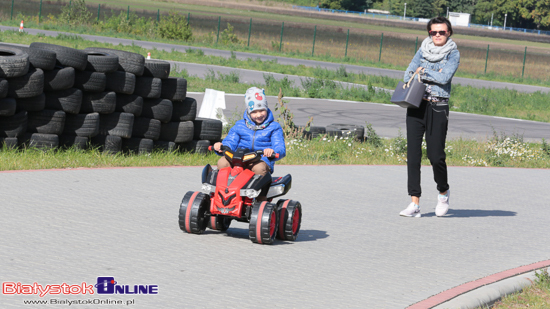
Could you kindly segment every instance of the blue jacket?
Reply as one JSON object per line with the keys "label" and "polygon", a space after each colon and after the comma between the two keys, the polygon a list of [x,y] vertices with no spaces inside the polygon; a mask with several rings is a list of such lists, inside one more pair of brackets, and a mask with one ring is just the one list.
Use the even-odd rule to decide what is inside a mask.
{"label": "blue jacket", "polygon": [[[247,148],[253,151],[258,150],[262,150],[266,148],[270,148],[274,150],[274,152],[279,154],[279,159],[269,159],[263,156],[262,158],[268,165],[273,173],[274,167],[274,162],[283,158],[286,154],[286,149],[282,127],[274,120],[272,112],[268,109],[268,114],[266,119],[263,124],[265,127],[255,126],[254,122],[249,117],[246,111],[244,112],[243,119],[236,122],[236,123],[230,130],[227,136],[223,140],[222,144],[229,147],[234,151],[239,148]],[[246,121],[250,124],[254,124],[253,129],[248,127]]]}
{"label": "blue jacket", "polygon": [[[404,82],[407,83],[410,79],[418,67],[422,67],[425,68],[424,73],[421,74],[421,80],[427,85],[431,85],[431,95],[444,98],[449,98],[451,91],[451,81],[459,65],[460,59],[460,53],[456,49],[452,51],[443,59],[438,62],[431,62],[423,58],[421,49],[419,49],[406,70],[404,76]],[[442,72],[438,71],[442,68]]]}

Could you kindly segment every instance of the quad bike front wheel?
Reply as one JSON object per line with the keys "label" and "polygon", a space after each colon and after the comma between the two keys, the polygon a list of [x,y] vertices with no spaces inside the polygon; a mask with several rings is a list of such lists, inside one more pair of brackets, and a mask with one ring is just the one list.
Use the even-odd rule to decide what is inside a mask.
{"label": "quad bike front wheel", "polygon": [[208,222],[207,222],[205,215],[210,203],[210,196],[200,192],[188,191],[185,195],[181,203],[179,213],[179,225],[181,230],[188,233],[200,234],[205,231]]}
{"label": "quad bike front wheel", "polygon": [[211,215],[208,221],[208,228],[215,230],[218,230],[223,232],[227,230],[230,226],[232,219],[224,216],[215,216]]}
{"label": "quad bike front wheel", "polygon": [[265,201],[263,202],[254,204],[250,220],[249,231],[249,237],[252,242],[262,244],[271,244],[274,242],[277,232],[277,228],[278,218],[276,210],[276,205]]}
{"label": "quad bike front wheel", "polygon": [[302,208],[300,202],[292,200],[279,200],[277,203],[277,211],[279,215],[279,225],[277,237],[278,239],[285,240],[294,241],[297,237],[300,229],[302,216]]}

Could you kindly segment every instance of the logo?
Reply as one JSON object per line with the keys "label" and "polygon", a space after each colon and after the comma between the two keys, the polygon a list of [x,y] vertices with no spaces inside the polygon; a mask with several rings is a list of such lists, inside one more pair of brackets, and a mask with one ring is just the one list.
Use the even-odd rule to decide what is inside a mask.
{"label": "logo", "polygon": [[114,280],[114,277],[98,277],[95,287],[98,294],[158,294],[158,285],[119,285],[117,281]]}
{"label": "logo", "polygon": [[252,111],[254,107],[254,101],[249,101],[248,104],[250,110]]}
{"label": "logo", "polygon": [[255,93],[255,96],[256,100],[260,101],[264,99],[263,98],[259,93]]}

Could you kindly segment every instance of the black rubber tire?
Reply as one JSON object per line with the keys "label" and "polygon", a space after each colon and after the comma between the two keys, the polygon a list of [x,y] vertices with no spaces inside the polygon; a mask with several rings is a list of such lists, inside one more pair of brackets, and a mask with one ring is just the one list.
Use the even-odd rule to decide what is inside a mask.
{"label": "black rubber tire", "polygon": [[17,106],[17,110],[19,111],[21,110],[25,110],[31,112],[41,111],[41,110],[45,109],[45,103],[46,97],[44,93],[41,93],[41,94],[35,97],[26,98],[22,98],[16,99]]}
{"label": "black rubber tire", "polygon": [[180,205],[179,214],[179,225],[181,230],[188,233],[199,234],[203,233],[207,226],[208,221],[205,214],[210,205],[210,196],[200,192],[188,191],[184,196]]}
{"label": "black rubber tire", "polygon": [[89,144],[89,139],[90,138],[81,136],[65,135],[59,135],[59,145],[60,147],[69,148],[74,147],[72,148],[83,150],[87,149]]}
{"label": "black rubber tire", "polygon": [[277,203],[277,212],[279,216],[279,225],[278,229],[277,238],[283,240],[295,241],[298,235],[301,225],[302,213],[302,209],[301,205],[298,201],[288,200],[278,200]]}
{"label": "black rubber tire", "polygon": [[133,94],[135,89],[136,81],[136,75],[127,72],[117,71],[116,72],[106,73],[107,80],[106,89],[117,93],[128,94]]}
{"label": "black rubber tire", "polygon": [[29,67],[29,58],[28,54],[19,48],[5,45],[0,45],[0,77],[9,78],[19,77],[24,75],[28,73]]}
{"label": "black rubber tire", "polygon": [[347,124],[331,124],[326,127],[326,131],[328,136],[334,136],[346,138],[353,138],[362,142],[364,138],[364,127],[359,125]]}
{"label": "black rubber tire", "polygon": [[161,130],[161,123],[159,120],[142,117],[136,117],[134,120],[132,134],[133,137],[150,139],[154,141],[158,140],[160,136]]}
{"label": "black rubber tire", "polygon": [[272,244],[276,238],[278,225],[278,218],[276,210],[276,205],[266,202],[256,202],[253,207],[249,227],[249,237],[252,242],[262,244]]}
{"label": "black rubber tire", "polygon": [[19,146],[19,142],[17,137],[0,137],[0,148],[13,149],[17,149]]}
{"label": "black rubber tire", "polygon": [[173,101],[173,108],[172,117],[171,121],[192,121],[196,119],[197,113],[197,101],[193,98],[186,98],[181,101]]}
{"label": "black rubber tire", "polygon": [[26,133],[20,140],[24,144],[25,144],[27,148],[34,148],[42,150],[56,149],[59,145],[59,139],[58,135],[54,134]]}
{"label": "black rubber tire", "polygon": [[64,129],[66,117],[66,113],[64,111],[56,110],[50,110],[46,109],[38,112],[28,112],[28,119],[27,132],[31,133],[52,134],[58,135],[62,133]]}
{"label": "black rubber tire", "polygon": [[107,78],[105,73],[98,72],[84,71],[76,71],[75,78],[74,87],[86,92],[101,92],[105,91],[107,84]]}
{"label": "black rubber tire", "polygon": [[110,114],[115,112],[116,106],[116,99],[117,97],[115,92],[101,92],[97,93],[93,92],[84,92],[83,95],[81,108],[79,113],[92,113],[96,112],[102,114]]}
{"label": "black rubber tire", "polygon": [[220,231],[224,232],[228,230],[230,226],[232,220],[230,217],[224,216],[211,216],[208,218],[208,222],[207,227],[211,229]]}
{"label": "black rubber tire", "polygon": [[27,73],[21,76],[8,79],[8,96],[15,98],[26,98],[33,97],[37,96],[43,92],[44,88],[44,73],[42,69],[37,68],[35,69],[29,69]]}
{"label": "black rubber tire", "polygon": [[26,132],[27,128],[28,119],[28,115],[27,111],[21,111],[10,117],[2,117],[0,123],[0,137],[20,137]]}
{"label": "black rubber tire", "polygon": [[57,68],[53,70],[49,71],[44,71],[44,91],[48,92],[61,90],[65,90],[73,87],[75,80],[75,69],[71,67],[66,67],[64,68]]}
{"label": "black rubber tire", "polygon": [[169,141],[165,141],[157,140],[158,141],[154,141],[154,149],[157,149],[163,151],[170,152],[174,152],[178,150],[179,149],[177,144],[173,142]]}
{"label": "black rubber tire", "polygon": [[154,77],[140,76],[142,77],[136,77],[136,81],[135,85],[134,94],[140,96],[144,98],[160,98],[161,92],[161,88],[162,84],[161,79]]}
{"label": "black rubber tire", "polygon": [[160,137],[161,140],[170,141],[177,143],[184,143],[189,142],[193,140],[193,134],[194,130],[193,126],[193,122],[189,121],[184,122],[175,122],[163,123],[161,124]]}
{"label": "black rubber tire", "polygon": [[187,80],[184,78],[174,77],[169,78],[162,80],[161,94],[161,98],[168,99],[173,101],[180,100],[185,100],[187,93]]}
{"label": "black rubber tire", "polygon": [[164,123],[170,122],[172,114],[173,109],[173,105],[170,100],[162,99],[149,99],[143,98],[143,107],[141,116],[149,118],[157,119]]}
{"label": "black rubber tire", "polygon": [[166,61],[149,59],[145,59],[144,67],[143,76],[153,77],[157,78],[164,79],[168,78],[170,73],[170,63]]}
{"label": "black rubber tire", "polygon": [[83,94],[81,90],[74,88],[59,91],[46,93],[45,106],[47,109],[62,110],[70,114],[78,114],[80,110],[82,103]]}
{"label": "black rubber tire", "polygon": [[214,143],[220,141],[222,136],[223,124],[220,120],[203,118],[197,118],[193,121],[194,125],[194,133],[193,140],[208,140]]}
{"label": "black rubber tire", "polygon": [[77,70],[82,71],[86,68],[87,62],[87,54],[83,51],[68,47],[53,44],[37,42],[30,43],[30,48],[37,48],[44,49],[52,51],[56,53],[56,59],[58,64],[65,67],[72,67]]}
{"label": "black rubber tire", "polygon": [[107,135],[118,136],[124,138],[130,138],[132,135],[132,131],[134,119],[134,114],[114,112],[116,113],[101,115],[100,116],[99,134],[103,135]]}
{"label": "black rubber tire", "polygon": [[181,144],[181,149],[188,152],[193,153],[206,154],[210,151],[207,148],[211,146],[211,142],[207,140],[192,140],[192,141],[185,143]]}
{"label": "black rubber tire", "polygon": [[154,141],[150,139],[144,138],[133,138],[135,137],[127,139],[122,139],[122,150],[125,152],[137,154],[147,154],[152,153],[154,146]]}
{"label": "black rubber tire", "polygon": [[28,59],[30,67],[39,68],[43,70],[54,70],[56,63],[56,56],[55,52],[48,50],[33,48],[6,43],[0,43],[0,46],[5,46],[19,49],[28,54]]}
{"label": "black rubber tire", "polygon": [[15,99],[13,98],[3,98],[1,99],[0,100],[0,121],[2,121],[2,117],[13,116],[15,113],[17,108],[17,104]]}
{"label": "black rubber tire", "polygon": [[119,63],[118,56],[114,54],[105,52],[94,51],[88,50],[84,50],[87,54],[87,62],[86,71],[106,73],[118,71]]}
{"label": "black rubber tire", "polygon": [[98,113],[91,113],[87,114],[67,114],[66,117],[64,129],[62,133],[63,135],[74,136],[87,137],[85,138],[93,137],[99,134],[99,129],[100,117]]}
{"label": "black rubber tire", "polygon": [[8,81],[4,78],[0,78],[0,98],[4,98],[7,96],[9,88]]}
{"label": "black rubber tire", "polygon": [[313,139],[326,134],[326,128],[321,126],[311,126],[309,129],[309,131],[305,131],[305,127],[303,126],[299,126],[298,128],[303,130],[303,137],[307,139]]}
{"label": "black rubber tire", "polygon": [[86,52],[90,51],[103,52],[110,54],[118,55],[118,70],[123,71],[134,74],[137,76],[142,76],[144,71],[145,57],[139,54],[130,52],[112,49],[94,47],[90,47],[85,49]]}
{"label": "black rubber tire", "polygon": [[122,146],[122,139],[120,136],[106,135],[97,135],[91,139],[91,144],[95,147],[99,147],[100,151],[105,153],[116,154],[121,152]]}
{"label": "black rubber tire", "polygon": [[135,95],[120,94],[116,93],[116,107],[115,111],[120,112],[124,112],[134,114],[135,118],[141,116],[143,107],[143,98],[139,96]]}

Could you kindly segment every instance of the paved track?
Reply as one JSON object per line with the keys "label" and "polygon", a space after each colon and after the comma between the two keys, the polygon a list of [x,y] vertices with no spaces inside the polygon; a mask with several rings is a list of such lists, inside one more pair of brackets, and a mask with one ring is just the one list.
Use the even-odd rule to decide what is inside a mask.
{"label": "paved track", "polygon": [[[435,189],[430,168],[423,168],[423,218],[402,218],[397,214],[409,202],[405,190],[406,167],[399,166],[276,166],[276,174],[292,173],[294,182],[288,197],[300,201],[304,208],[303,228],[296,243],[280,242],[272,246],[257,245],[248,241],[248,225],[236,222],[226,233],[208,231],[202,235],[189,235],[180,231],[177,222],[179,202],[186,191],[200,189],[200,167],[143,168],[68,170],[0,173],[0,187],[3,197],[0,207],[0,249],[1,281],[8,282],[51,284],[95,284],[98,276],[113,276],[120,285],[158,284],[159,295],[135,295],[94,296],[91,298],[133,300],[136,308],[402,308],[457,285],[508,269],[547,259],[550,255],[548,241],[550,209],[544,194],[550,170],[524,169],[450,167],[451,208],[446,218],[434,217]],[[0,295],[0,308],[28,308],[22,300],[39,299],[34,296]],[[58,295],[44,297],[71,300],[90,297]]]}

